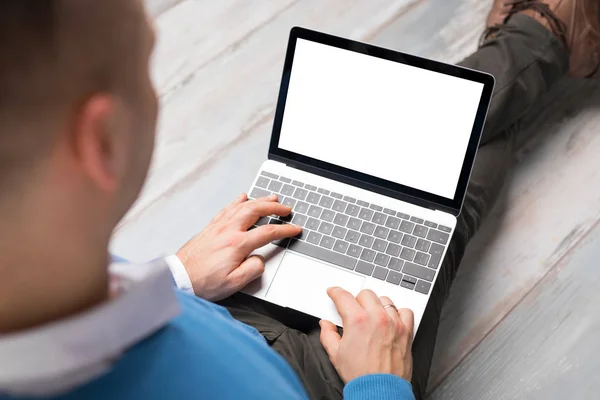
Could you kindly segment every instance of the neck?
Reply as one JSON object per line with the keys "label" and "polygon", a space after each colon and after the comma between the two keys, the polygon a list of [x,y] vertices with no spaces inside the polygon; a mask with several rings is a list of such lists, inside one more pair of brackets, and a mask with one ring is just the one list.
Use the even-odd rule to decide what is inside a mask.
{"label": "neck", "polygon": [[31,328],[73,315],[100,303],[108,298],[108,257],[107,250],[110,233],[100,236],[88,233],[90,228],[83,223],[86,213],[79,213],[72,208],[56,212],[57,208],[21,204],[11,210],[0,205],[0,253],[0,335]]}

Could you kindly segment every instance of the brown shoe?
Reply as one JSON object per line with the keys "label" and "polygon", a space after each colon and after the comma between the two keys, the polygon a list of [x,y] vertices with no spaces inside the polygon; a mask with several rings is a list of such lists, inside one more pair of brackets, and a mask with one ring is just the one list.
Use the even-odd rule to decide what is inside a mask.
{"label": "brown shoe", "polygon": [[534,18],[555,34],[569,52],[570,56],[570,62],[569,75],[576,77],[595,77],[600,76],[600,0],[495,0],[487,20],[486,29],[483,36],[482,41],[494,36],[502,26],[513,14],[522,13]]}

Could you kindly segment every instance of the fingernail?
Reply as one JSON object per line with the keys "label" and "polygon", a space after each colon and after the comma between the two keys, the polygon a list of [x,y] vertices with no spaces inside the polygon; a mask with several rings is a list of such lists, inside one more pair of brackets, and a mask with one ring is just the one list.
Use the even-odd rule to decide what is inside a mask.
{"label": "fingernail", "polygon": [[323,325],[322,324],[323,321],[321,320],[319,320],[319,326],[322,328]]}

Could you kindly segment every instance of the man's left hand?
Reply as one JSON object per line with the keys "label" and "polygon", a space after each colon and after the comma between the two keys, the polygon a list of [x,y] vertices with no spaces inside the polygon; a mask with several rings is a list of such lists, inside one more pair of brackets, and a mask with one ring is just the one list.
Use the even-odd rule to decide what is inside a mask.
{"label": "man's left hand", "polygon": [[290,214],[291,208],[278,203],[276,195],[249,201],[245,193],[218,214],[202,232],[188,242],[176,253],[188,272],[195,294],[208,300],[215,301],[223,299],[238,291],[264,273],[264,260],[258,256],[247,257],[255,250],[273,241],[297,235],[301,232],[301,227],[289,224],[277,225],[272,224],[264,225],[248,231],[251,226],[255,224],[260,217],[272,215],[286,216]]}

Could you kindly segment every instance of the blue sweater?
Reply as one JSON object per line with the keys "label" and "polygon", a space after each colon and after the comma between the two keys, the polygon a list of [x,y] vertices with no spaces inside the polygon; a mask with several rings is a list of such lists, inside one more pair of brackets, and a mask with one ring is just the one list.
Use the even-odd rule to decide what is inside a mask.
{"label": "blue sweater", "polygon": [[[179,291],[177,295],[183,312],[166,326],[130,349],[107,374],[65,395],[59,396],[54,399],[262,399],[307,399],[306,392],[294,372],[284,359],[269,347],[262,336],[254,329],[233,319],[225,308]],[[348,400],[359,399],[405,400],[413,399],[410,383],[395,376],[382,374],[365,376],[349,382],[344,389],[344,398]],[[14,398],[0,395],[0,399],[10,399]]]}

